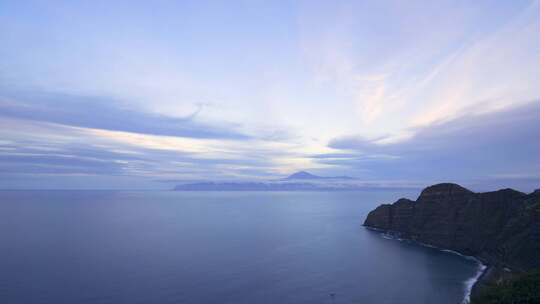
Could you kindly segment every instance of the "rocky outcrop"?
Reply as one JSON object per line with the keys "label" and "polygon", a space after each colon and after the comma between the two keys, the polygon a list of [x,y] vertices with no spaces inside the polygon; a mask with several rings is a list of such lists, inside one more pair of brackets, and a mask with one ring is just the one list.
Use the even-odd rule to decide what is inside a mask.
{"label": "rocky outcrop", "polygon": [[398,234],[402,238],[409,239],[439,247],[453,250],[466,255],[474,256],[496,269],[510,269],[514,271],[525,271],[540,268],[540,190],[527,194],[510,189],[506,189],[483,193],[475,193],[456,184],[445,183],[431,186],[423,190],[417,200],[401,199],[392,204],[383,204],[368,214],[364,226]]}

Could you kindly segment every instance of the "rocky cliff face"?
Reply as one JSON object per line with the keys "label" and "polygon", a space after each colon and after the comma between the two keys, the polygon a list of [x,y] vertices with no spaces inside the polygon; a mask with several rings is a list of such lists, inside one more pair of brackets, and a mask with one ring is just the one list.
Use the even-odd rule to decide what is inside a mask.
{"label": "rocky cliff face", "polygon": [[519,271],[526,271],[531,269],[540,268],[540,189],[528,195],[511,189],[482,193],[475,193],[456,184],[444,183],[425,188],[416,201],[401,199],[392,204],[381,205],[370,213],[365,221],[365,226],[391,232],[398,233],[401,237],[444,248],[451,249],[464,254],[475,256],[485,263],[500,268],[504,267]]}

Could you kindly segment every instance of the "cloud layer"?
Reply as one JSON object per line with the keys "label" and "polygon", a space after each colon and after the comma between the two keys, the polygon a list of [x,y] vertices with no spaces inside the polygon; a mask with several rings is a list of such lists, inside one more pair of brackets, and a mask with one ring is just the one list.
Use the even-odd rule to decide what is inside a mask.
{"label": "cloud layer", "polygon": [[384,143],[384,138],[371,140],[355,137],[338,138],[330,142],[330,146],[336,149],[355,152],[356,154],[340,154],[336,157],[321,158],[324,163],[342,166],[348,168],[355,168],[367,178],[382,179],[408,179],[430,181],[460,181],[471,184],[496,179],[510,179],[514,177],[522,179],[530,178],[534,182],[538,182],[540,177],[537,173],[540,168],[540,139],[538,133],[538,125],[540,121],[540,102],[536,101],[519,107],[484,114],[466,115],[441,123],[415,129],[412,137],[402,141],[391,143]]}
{"label": "cloud layer", "polygon": [[7,93],[5,89],[0,98],[0,117],[22,119],[60,124],[69,126],[116,131],[121,131],[144,134],[199,138],[248,139],[247,135],[234,130],[233,126],[214,126],[196,121],[197,111],[186,117],[178,118],[139,111],[128,104],[121,105],[117,100],[92,96],[73,95],[58,93],[37,92]]}
{"label": "cloud layer", "polygon": [[422,185],[438,181],[458,181],[487,188],[504,182],[528,190],[537,187],[539,159],[537,127],[540,93],[540,1],[519,0],[470,2],[380,1],[305,1],[283,2],[239,1],[225,4],[203,1],[145,3],[57,1],[54,5],[39,1],[3,1],[0,16],[0,188],[71,187],[170,187],[162,180],[194,180],[209,179],[258,180],[283,176],[302,168],[323,175],[352,175],[368,183]]}

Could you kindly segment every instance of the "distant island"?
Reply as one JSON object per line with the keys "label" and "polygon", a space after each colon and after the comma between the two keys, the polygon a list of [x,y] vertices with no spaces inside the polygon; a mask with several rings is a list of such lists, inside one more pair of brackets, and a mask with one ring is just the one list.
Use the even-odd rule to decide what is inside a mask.
{"label": "distant island", "polygon": [[464,255],[476,257],[485,267],[481,268],[481,274],[472,289],[472,303],[494,303],[489,299],[511,298],[513,303],[539,303],[533,301],[540,301],[540,276],[537,271],[540,267],[540,189],[528,194],[510,189],[481,193],[475,193],[456,184],[444,183],[431,186],[423,190],[416,201],[402,198],[392,204],[384,204],[369,213],[364,223],[365,227],[385,232],[394,236],[428,245],[451,250]]}
{"label": "distant island", "polygon": [[354,180],[354,178],[347,176],[329,176],[331,177],[318,176],[310,173],[306,171],[299,171],[295,173],[294,173],[287,177],[282,180],[320,180],[324,179],[329,180]]}
{"label": "distant island", "polygon": [[247,181],[206,181],[186,183],[176,185],[174,191],[345,191],[375,189],[382,189],[386,190],[396,188],[380,185],[369,184],[348,176],[318,176],[305,171],[299,171],[281,179],[261,181],[257,182]]}

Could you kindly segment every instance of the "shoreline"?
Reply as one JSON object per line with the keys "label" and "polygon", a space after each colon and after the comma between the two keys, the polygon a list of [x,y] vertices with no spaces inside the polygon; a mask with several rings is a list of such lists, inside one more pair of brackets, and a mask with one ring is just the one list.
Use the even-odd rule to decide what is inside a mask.
{"label": "shoreline", "polygon": [[465,282],[466,286],[466,295],[462,303],[466,304],[470,303],[471,297],[473,290],[480,281],[480,280],[484,275],[489,268],[488,266],[477,260],[478,264],[478,269],[476,274],[474,277],[470,278]]}
{"label": "shoreline", "polygon": [[435,246],[410,239],[406,238],[399,238],[399,232],[395,232],[368,226],[363,226],[367,229],[379,233],[383,238],[391,240],[404,241],[410,242],[421,246],[431,248],[450,253],[461,256],[466,259],[472,260],[476,262],[478,267],[476,272],[474,276],[469,278],[463,282],[465,286],[465,291],[464,298],[461,304],[466,304],[470,303],[470,299],[473,291],[482,278],[490,267],[486,264],[482,262],[478,257],[465,255],[453,250],[448,249]]}

